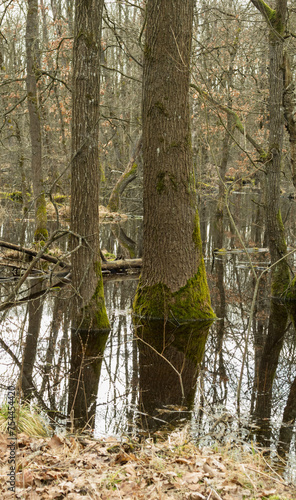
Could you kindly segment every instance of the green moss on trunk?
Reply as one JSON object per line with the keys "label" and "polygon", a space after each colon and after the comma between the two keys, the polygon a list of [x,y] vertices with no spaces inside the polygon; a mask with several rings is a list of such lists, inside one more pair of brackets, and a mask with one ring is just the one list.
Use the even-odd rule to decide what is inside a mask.
{"label": "green moss on trunk", "polygon": [[[272,277],[271,290],[272,296],[277,297],[283,295],[289,285],[290,279],[290,271],[287,259],[282,260],[275,265],[272,271]],[[277,218],[277,222],[279,230],[279,234],[277,240],[277,248],[279,256],[287,254],[287,246],[285,238],[285,232],[280,210],[278,211]]]}
{"label": "green moss on trunk", "polygon": [[186,285],[173,294],[168,287],[161,283],[149,286],[145,286],[140,281],[137,291],[133,307],[136,315],[153,319],[174,319],[181,323],[190,321],[214,319],[215,315],[211,307],[210,297],[206,277],[206,273],[203,259],[202,258],[197,272],[195,276],[187,281]]}
{"label": "green moss on trunk", "polygon": [[104,296],[103,280],[101,270],[101,266],[98,261],[95,265],[95,272],[98,279],[97,285],[94,293],[90,301],[87,305],[82,308],[77,319],[77,325],[79,325],[79,329],[105,330],[109,330],[110,326],[106,310]]}
{"label": "green moss on trunk", "polygon": [[202,255],[202,242],[200,232],[200,228],[198,210],[196,210],[194,228],[192,236],[193,241],[196,247],[196,251],[200,256],[200,261],[198,269],[195,275],[187,281],[186,285],[182,287],[176,292],[171,292],[168,286],[162,283],[158,283],[153,285],[143,285],[140,280],[133,305],[134,313],[142,317],[154,319],[175,319],[180,323],[199,320],[210,320],[216,317],[211,307],[211,303],[204,262]]}

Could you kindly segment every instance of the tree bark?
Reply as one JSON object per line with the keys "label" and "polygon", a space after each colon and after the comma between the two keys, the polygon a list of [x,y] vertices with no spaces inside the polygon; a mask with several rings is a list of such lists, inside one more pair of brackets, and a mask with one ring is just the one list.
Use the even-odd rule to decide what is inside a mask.
{"label": "tree bark", "polygon": [[271,258],[271,291],[273,296],[268,327],[268,332],[263,351],[258,373],[255,415],[257,423],[260,428],[257,435],[263,444],[269,446],[270,432],[270,425],[272,388],[288,318],[288,311],[284,304],[279,303],[279,299],[286,290],[290,281],[290,270],[287,260],[282,258],[287,252],[284,229],[281,217],[280,206],[280,184],[284,126],[283,102],[284,92],[284,37],[286,25],[287,0],[277,0],[275,10],[270,8],[263,0],[252,0],[253,3],[266,19],[269,30],[269,150],[266,165],[266,177],[265,210],[267,237]]}
{"label": "tree bark", "polygon": [[142,277],[138,287],[134,305],[135,312],[141,316],[161,318],[173,317],[181,321],[213,317],[202,254],[191,146],[189,100],[190,59],[194,1],[190,0],[147,0],[147,14],[146,37],[144,53],[143,96],[142,116],[143,120],[144,208],[144,232]]}
{"label": "tree bark", "polygon": [[[29,301],[28,306],[29,320],[28,325],[28,329],[23,353],[21,386],[24,399],[31,400],[34,394],[33,389],[35,388],[30,383],[33,379],[33,370],[36,357],[39,336],[42,316],[43,308],[43,303],[42,298],[37,298],[37,299]],[[38,278],[32,281],[31,295],[42,290],[42,282]]]}
{"label": "tree bark", "polygon": [[73,87],[72,144],[71,184],[71,227],[74,232],[84,237],[83,243],[79,244],[78,238],[72,238],[72,281],[75,292],[72,311],[72,326],[79,328],[91,328],[95,329],[108,328],[109,324],[105,308],[103,284],[101,269],[99,237],[99,201],[100,173],[98,143],[100,91],[100,53],[103,0],[76,0],[75,7],[75,24],[73,58]]}
{"label": "tree bark", "polygon": [[293,75],[291,69],[291,58],[287,50],[284,55],[284,82],[285,86],[284,93],[284,112],[286,123],[286,128],[288,132],[289,136],[292,179],[295,190],[296,188],[296,128],[295,105],[295,84],[293,79]]}
{"label": "tree bark", "polygon": [[27,67],[26,88],[27,86],[27,96],[30,124],[31,150],[31,164],[33,184],[33,189],[35,205],[35,215],[36,223],[35,240],[44,240],[48,239],[47,224],[46,203],[43,182],[42,159],[42,151],[41,130],[40,115],[37,90],[37,77],[39,66],[38,29],[38,0],[28,0],[28,7],[26,27],[26,45]]}

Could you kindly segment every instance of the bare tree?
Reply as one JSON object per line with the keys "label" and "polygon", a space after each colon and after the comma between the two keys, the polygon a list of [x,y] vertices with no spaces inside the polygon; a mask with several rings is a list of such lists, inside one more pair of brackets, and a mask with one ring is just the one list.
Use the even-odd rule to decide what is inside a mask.
{"label": "bare tree", "polygon": [[192,156],[189,105],[189,87],[191,44],[194,0],[147,0],[147,22],[144,55],[143,91],[143,153],[144,175],[144,233],[142,274],[134,305],[135,312],[142,316],[162,318],[172,317],[179,321],[213,317],[210,300],[202,252]]}
{"label": "bare tree", "polygon": [[42,157],[42,148],[41,129],[40,114],[37,89],[37,77],[40,66],[38,42],[38,0],[28,0],[28,7],[26,29],[26,41],[27,73],[26,81],[27,91],[27,96],[30,124],[31,150],[31,163],[33,187],[33,191],[35,202],[35,212],[36,224],[35,239],[40,241],[48,238],[47,226],[46,202],[43,184]]}
{"label": "bare tree", "polygon": [[100,84],[100,57],[102,14],[103,1],[88,0],[83,2],[77,0],[75,6],[75,22],[73,64],[73,106],[72,129],[71,206],[71,230],[82,238],[80,246],[78,238],[73,238],[73,248],[77,245],[77,250],[72,252],[72,276],[75,295],[72,318],[72,326],[76,328],[107,328],[109,324],[105,307],[102,275],[101,270],[99,235],[99,203],[100,173],[98,143]]}

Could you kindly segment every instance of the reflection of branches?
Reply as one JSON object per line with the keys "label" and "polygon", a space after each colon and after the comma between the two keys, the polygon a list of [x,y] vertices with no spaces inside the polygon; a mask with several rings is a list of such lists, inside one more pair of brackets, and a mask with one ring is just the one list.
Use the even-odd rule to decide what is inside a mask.
{"label": "reflection of branches", "polygon": [[[258,277],[251,258],[251,256],[241,235],[235,222],[230,209],[229,196],[233,187],[239,180],[235,181],[228,187],[220,174],[218,166],[216,170],[221,183],[223,184],[225,192],[225,205],[231,223],[247,258],[252,273],[255,281],[255,286],[250,311],[247,331],[243,353],[239,380],[237,390],[237,406],[238,416],[240,416],[240,402],[242,382],[243,376],[247,355],[252,324],[254,315],[257,296],[260,282],[263,276],[281,262],[287,259],[292,254],[296,252],[296,249],[293,249],[275,262],[267,268],[263,270]],[[216,166],[215,155],[210,144],[209,146],[211,153],[214,159]]]}
{"label": "reflection of branches", "polygon": [[[31,377],[30,377],[29,381],[28,379],[23,373],[22,376],[27,384],[31,387],[32,391],[38,402],[41,408],[50,414],[52,419],[52,413],[49,407],[47,406],[42,397],[36,388],[36,387]],[[3,349],[12,359],[16,365],[21,371],[22,368],[22,364],[18,359],[10,348],[0,336],[0,345]],[[65,418],[64,415],[60,414],[55,414],[60,418]]]}
{"label": "reflection of branches", "polygon": [[33,259],[27,269],[18,282],[14,288],[13,292],[12,292],[4,303],[0,305],[0,312],[7,308],[7,303],[14,301],[18,291],[24,282],[25,281],[36,264],[42,257],[51,244],[69,232],[67,231],[61,231],[57,230],[59,231],[55,231],[49,239]]}

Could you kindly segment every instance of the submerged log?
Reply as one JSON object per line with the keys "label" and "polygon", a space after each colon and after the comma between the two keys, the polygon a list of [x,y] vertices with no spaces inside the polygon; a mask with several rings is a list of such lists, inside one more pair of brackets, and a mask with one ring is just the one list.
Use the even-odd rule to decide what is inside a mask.
{"label": "submerged log", "polygon": [[[141,269],[142,265],[142,258],[136,259],[130,259],[124,260],[124,259],[112,261],[105,261],[101,263],[103,275],[109,273],[115,274],[116,273],[126,272],[130,270],[135,271]],[[37,273],[40,278],[63,278],[67,276],[69,279],[71,276],[71,267],[68,265],[64,271],[56,272],[49,273],[48,271],[44,272],[40,270],[36,270],[32,269],[30,275],[34,274],[35,276]],[[26,272],[26,267],[8,264],[6,261],[0,261],[0,265],[12,268],[18,273],[10,277],[15,279],[23,273],[21,272]],[[8,280],[8,277],[3,277],[2,280]],[[56,262],[60,263],[61,261]],[[0,281],[1,283],[1,276]]]}
{"label": "submerged log", "polygon": [[[8,263],[6,259],[1,261],[0,262],[3,266],[12,267],[15,275],[8,277],[6,276],[0,277],[0,281],[7,281],[11,279],[17,279],[18,276],[22,280],[23,280],[30,275],[38,273],[40,278],[49,279],[57,278],[58,279],[62,279],[66,277],[69,281],[71,278],[71,267],[69,264],[58,258],[44,254],[40,255],[37,251],[33,250],[1,240],[0,241],[0,247],[7,248],[27,255],[30,257],[30,261],[37,257],[36,264],[40,258],[54,264],[58,265],[63,268],[63,271],[58,272],[54,271],[53,272],[47,271],[43,272],[39,270],[34,269],[33,262],[30,263],[29,268],[25,267],[23,261],[21,265]],[[139,259],[123,259],[112,261],[105,260],[101,263],[102,269],[102,273],[105,275],[125,273],[129,271],[135,272],[141,269],[142,265],[142,259],[138,258]],[[101,252],[101,257],[103,261],[103,255]]]}
{"label": "submerged log", "polygon": [[[132,269],[141,268],[142,264],[142,259],[124,259],[112,261],[108,261],[105,259],[103,259],[103,254],[101,253],[102,261],[102,270],[116,271]],[[1,240],[0,241],[0,247],[2,247],[17,251],[25,254],[31,257],[36,257],[38,252],[24,247]],[[45,260],[51,263],[56,264],[64,268],[65,267],[70,269],[70,265],[58,258],[44,254],[39,259]],[[17,267],[16,265],[12,267]]]}
{"label": "submerged log", "polygon": [[[31,257],[32,258],[37,256],[38,252],[34,250],[23,247],[19,245],[14,244],[1,240],[0,241],[0,247],[2,247],[17,251],[25,254]],[[58,258],[44,254],[40,257],[40,259],[48,261],[48,262],[60,265],[62,267],[66,267],[69,265]]]}
{"label": "submerged log", "polygon": [[107,271],[116,272],[132,270],[139,269],[142,267],[142,260],[143,259],[140,258],[136,259],[126,259],[112,261],[102,262],[101,267],[102,265],[102,272]]}

